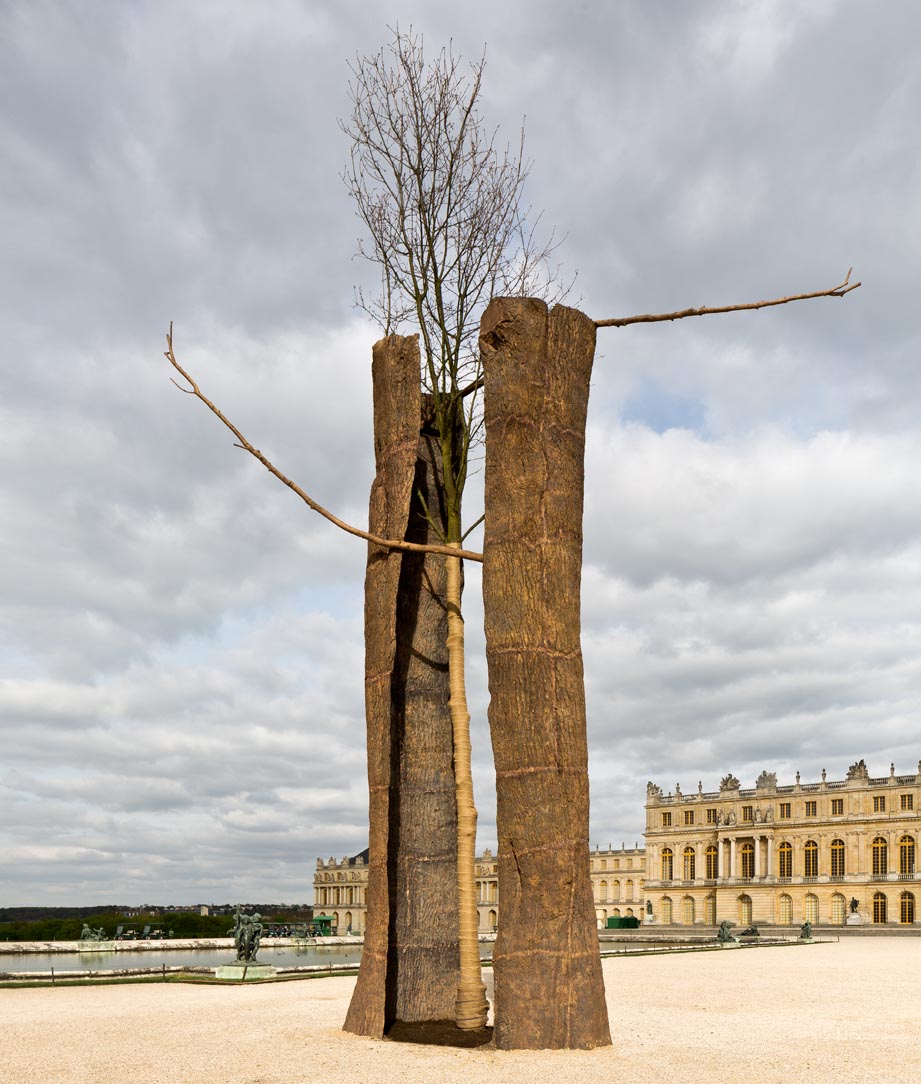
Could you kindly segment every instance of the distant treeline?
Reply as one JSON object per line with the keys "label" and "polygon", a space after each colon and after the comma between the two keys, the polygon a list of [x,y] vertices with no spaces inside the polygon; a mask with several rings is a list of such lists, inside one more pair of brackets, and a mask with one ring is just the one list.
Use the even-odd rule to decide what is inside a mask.
{"label": "distant treeline", "polygon": [[[118,926],[123,926],[125,932],[133,929],[137,934],[141,934],[145,926],[150,925],[152,931],[161,930],[165,937],[172,931],[175,937],[227,937],[233,924],[232,914],[227,913],[204,916],[192,911],[186,912],[168,911],[153,915],[146,911],[140,916],[126,918],[123,912],[104,907],[76,908],[50,908],[0,908],[0,941],[78,941],[85,922],[94,929],[103,928],[107,936],[114,937]],[[303,907],[268,913],[260,911],[264,923],[307,922],[311,908]],[[257,904],[248,910],[260,910]],[[27,917],[18,917],[24,912]]]}

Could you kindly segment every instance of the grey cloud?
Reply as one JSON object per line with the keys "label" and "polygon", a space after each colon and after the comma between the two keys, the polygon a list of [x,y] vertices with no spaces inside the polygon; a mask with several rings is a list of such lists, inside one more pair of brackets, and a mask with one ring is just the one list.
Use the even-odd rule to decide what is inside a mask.
{"label": "grey cloud", "polygon": [[[359,229],[338,176],[347,148],[336,119],[348,112],[346,59],[381,46],[393,13],[384,3],[188,4],[58,5],[13,1],[0,10],[0,208],[0,302],[5,330],[0,403],[0,667],[0,730],[7,753],[4,795],[5,898],[25,902],[307,896],[315,855],[354,854],[366,845],[361,626],[364,545],[338,536],[244,455],[203,408],[171,387],[160,351],[171,318],[180,358],[245,434],[319,500],[355,523],[365,520],[371,472],[369,353],[377,329],[352,315],[352,288],[370,273],[353,255]],[[433,48],[450,38],[467,58],[489,45],[483,113],[514,141],[524,114],[533,169],[527,195],[565,238],[558,256],[580,273],[573,301],[595,317],[740,301],[831,286],[852,262],[865,285],[849,297],[721,318],[599,332],[588,445],[583,608],[595,840],[639,840],[645,779],[712,789],[723,772],[836,773],[863,754],[877,771],[916,763],[918,462],[917,182],[918,6],[903,0],[877,10],[844,0],[818,4],[686,6],[521,3],[403,9]],[[468,569],[467,622],[480,844],[496,842],[478,570]],[[483,479],[475,476],[467,505],[474,519]]]}

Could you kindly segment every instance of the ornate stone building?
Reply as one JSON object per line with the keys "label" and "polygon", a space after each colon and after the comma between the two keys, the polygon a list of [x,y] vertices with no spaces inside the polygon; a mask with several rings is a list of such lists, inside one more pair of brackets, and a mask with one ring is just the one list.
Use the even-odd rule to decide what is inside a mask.
{"label": "ornate stone building", "polygon": [[739,924],[844,924],[852,911],[861,917],[850,921],[880,924],[913,924],[921,918],[917,906],[918,880],[916,857],[921,822],[921,762],[917,773],[897,776],[893,764],[888,776],[871,778],[863,759],[850,767],[844,780],[814,782],[777,785],[776,774],[764,771],[750,790],[731,774],[723,778],[718,792],[683,793],[679,785],[668,795],[652,782],[646,786],[646,893],[657,924],[713,924],[726,919]]}
{"label": "ornate stone building", "polygon": [[341,935],[350,931],[363,934],[365,929],[366,909],[366,895],[368,875],[368,850],[366,849],[352,858],[345,857],[340,860],[331,857],[328,861],[317,858],[314,879],[314,914],[328,914],[334,917],[333,928]]}
{"label": "ornate stone building", "polygon": [[[317,860],[314,878],[314,909],[316,914],[331,914],[334,918],[334,926],[341,935],[349,931],[363,934],[365,927],[368,850],[352,858]],[[644,850],[640,848],[613,850],[609,846],[606,851],[596,847],[591,854],[590,864],[598,924],[603,926],[609,915],[640,915],[642,908],[643,879],[645,875]],[[487,848],[475,860],[476,892],[479,927],[481,933],[494,932],[498,924],[499,914],[497,857]]]}
{"label": "ornate stone building", "polygon": [[635,845],[631,850],[622,844],[620,849],[613,849],[609,843],[606,851],[596,846],[590,856],[590,872],[598,926],[603,929],[609,917],[636,917],[642,921],[646,872],[645,849]]}
{"label": "ornate stone building", "polygon": [[[778,785],[775,773],[763,771],[751,789],[730,774],[721,779],[719,791],[683,793],[679,785],[668,795],[652,782],[647,785],[645,848],[595,849],[589,854],[597,923],[602,928],[610,916],[637,916],[658,925],[714,925],[726,918],[736,924],[842,925],[854,909],[861,923],[899,925],[921,923],[921,881],[916,858],[921,840],[921,762],[917,774],[897,775],[892,765],[888,776],[872,778],[863,760],[851,765],[844,780],[800,783]],[[340,933],[365,931],[367,850],[352,858],[317,860],[314,884],[315,912],[332,914]],[[475,861],[477,907],[480,933],[493,932],[499,922],[498,858],[486,848]]]}

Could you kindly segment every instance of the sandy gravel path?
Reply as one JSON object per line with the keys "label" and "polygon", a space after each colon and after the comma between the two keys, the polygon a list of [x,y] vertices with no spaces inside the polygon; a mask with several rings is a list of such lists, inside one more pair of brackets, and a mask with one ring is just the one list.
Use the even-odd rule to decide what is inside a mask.
{"label": "sandy gravel path", "polygon": [[493,1049],[455,1050],[367,1040],[343,1034],[340,1029],[355,979],[337,978],[244,987],[167,985],[0,990],[0,1081],[28,1084],[374,1084],[537,1084],[546,1080],[639,1084],[743,1084],[839,1084],[843,1081],[880,1084],[921,1079],[921,938],[866,938],[810,946],[616,959],[603,963],[615,1044],[611,1048],[586,1052],[498,1052]]}

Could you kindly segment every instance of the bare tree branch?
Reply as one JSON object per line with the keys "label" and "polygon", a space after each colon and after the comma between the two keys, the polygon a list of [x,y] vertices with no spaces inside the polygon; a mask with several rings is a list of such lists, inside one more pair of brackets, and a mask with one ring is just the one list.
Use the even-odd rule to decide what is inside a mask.
{"label": "bare tree branch", "polygon": [[849,284],[852,268],[850,268],[843,282],[833,288],[824,290],[749,303],[717,307],[708,307],[692,308],[661,314],[645,314],[619,318],[602,319],[594,321],[596,328],[607,327],[621,327],[633,324],[672,321],[688,317],[758,309],[786,304],[794,301],[824,297],[841,297],[860,286],[860,282]]}
{"label": "bare tree branch", "polygon": [[477,552],[446,545],[421,544],[398,540],[381,538],[346,523],[315,501],[298,485],[284,474],[258,449],[251,444],[242,433],[222,412],[217,406],[202,393],[197,383],[176,359],[173,347],[173,326],[171,321],[167,339],[167,349],[163,355],[188,383],[190,388],[183,388],[176,381],[171,380],[180,390],[197,398],[238,438],[235,446],[247,451],[264,465],[266,469],[300,497],[310,508],[344,531],[383,548],[393,550],[442,554],[482,563],[483,555]]}

